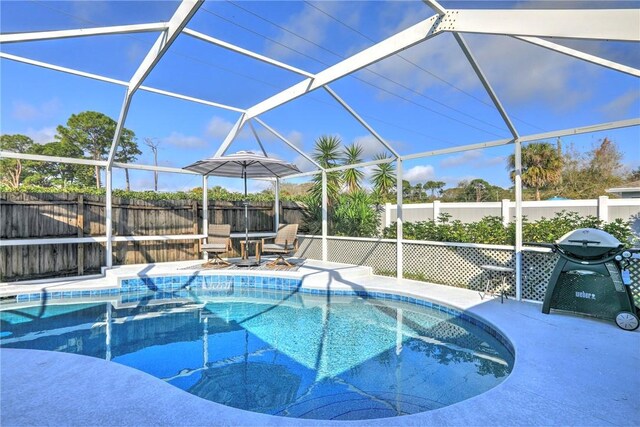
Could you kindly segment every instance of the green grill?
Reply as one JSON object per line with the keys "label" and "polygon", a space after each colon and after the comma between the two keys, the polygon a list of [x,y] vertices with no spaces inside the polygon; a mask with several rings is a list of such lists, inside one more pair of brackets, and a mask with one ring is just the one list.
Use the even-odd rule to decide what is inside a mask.
{"label": "green grill", "polygon": [[631,281],[628,269],[630,263],[640,259],[640,250],[624,250],[622,244],[613,236],[601,230],[585,228],[574,230],[559,239],[550,247],[561,256],[550,279],[542,309],[543,313],[549,314],[552,309],[580,314],[613,321],[621,328],[627,330],[635,330],[639,327],[638,310],[634,304],[630,287]]}

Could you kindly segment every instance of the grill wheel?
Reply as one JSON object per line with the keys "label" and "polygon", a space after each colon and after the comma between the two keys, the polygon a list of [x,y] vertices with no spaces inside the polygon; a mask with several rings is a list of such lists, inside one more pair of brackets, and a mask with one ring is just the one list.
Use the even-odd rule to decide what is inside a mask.
{"label": "grill wheel", "polygon": [[640,324],[639,319],[637,315],[630,312],[624,311],[620,311],[617,315],[615,319],[616,324],[621,328],[625,330],[632,331],[638,328]]}

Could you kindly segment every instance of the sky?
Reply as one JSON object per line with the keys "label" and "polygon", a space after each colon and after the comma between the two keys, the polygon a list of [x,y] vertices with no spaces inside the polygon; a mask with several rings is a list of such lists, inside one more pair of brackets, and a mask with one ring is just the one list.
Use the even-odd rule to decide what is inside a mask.
{"label": "sky", "polygon": [[[402,155],[508,138],[509,132],[453,37],[445,33],[339,80],[329,86]],[[187,27],[313,73],[330,66],[434,14],[422,1],[206,1]],[[509,37],[467,34],[466,40],[521,136],[640,117],[640,79],[537,47]],[[25,133],[39,143],[53,142],[57,125],[65,124],[70,115],[88,110],[99,111],[117,120],[124,96],[123,87],[2,59],[0,63],[0,133],[5,134]],[[219,48],[183,34],[179,36],[143,84],[240,108],[247,108],[305,79],[299,75]],[[179,168],[214,154],[240,113],[140,91],[135,93],[125,126],[135,132],[142,154],[136,163],[153,164],[152,152],[143,144],[146,137],[159,141],[159,164]],[[51,30],[168,21],[179,3],[174,1],[1,1],[0,6],[1,33]],[[3,52],[122,80],[129,80],[159,34],[137,33],[2,45]],[[359,143],[364,149],[365,161],[386,149],[327,93],[321,89],[261,115],[261,119],[309,155],[316,139],[323,135],[338,135],[344,144]],[[449,187],[464,179],[482,178],[503,188],[511,185],[505,161],[514,146],[507,146],[407,161],[404,165],[405,178],[413,184],[430,180],[445,181]],[[640,167],[640,131],[638,127],[563,138],[563,144],[588,153],[604,136],[614,140],[623,154],[623,163],[628,170]],[[554,39],[559,43],[640,69],[640,49],[633,43]],[[604,7],[639,8],[640,2],[587,2],[441,1],[446,8]],[[296,163],[303,170],[311,170],[310,163],[259,125],[255,126],[268,154]],[[202,184],[198,176],[162,173],[159,180],[160,191],[185,190]],[[249,128],[244,128],[228,152],[246,149],[261,151]],[[130,171],[133,190],[153,189],[152,172]],[[208,185],[221,185],[237,192],[243,188],[240,180],[211,177]],[[252,180],[249,190],[258,192],[271,184]],[[124,172],[114,172],[114,186],[124,187]]]}

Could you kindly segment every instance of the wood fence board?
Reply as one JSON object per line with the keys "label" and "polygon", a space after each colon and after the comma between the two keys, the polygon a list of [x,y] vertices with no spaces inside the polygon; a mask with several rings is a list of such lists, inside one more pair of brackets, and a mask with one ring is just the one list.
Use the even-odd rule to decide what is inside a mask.
{"label": "wood fence board", "polygon": [[[52,194],[0,193],[0,238],[5,239],[92,236],[105,236],[106,200],[104,196],[70,194]],[[0,281],[11,281],[82,274],[96,274],[105,263],[105,243],[87,243],[4,247],[0,248]],[[202,233],[202,203],[182,200],[153,201],[131,200],[114,197],[113,222],[115,236],[126,236],[197,234]],[[185,240],[136,242],[114,242],[114,265],[123,264],[201,259],[198,239]],[[244,232],[244,208],[242,202],[209,201],[209,224],[229,223],[232,227],[232,232]],[[273,202],[254,202],[249,205],[250,231],[272,231],[274,218]],[[302,205],[290,202],[281,202],[281,222],[303,224]],[[229,255],[234,256],[239,253],[239,239],[233,239],[234,249]]]}

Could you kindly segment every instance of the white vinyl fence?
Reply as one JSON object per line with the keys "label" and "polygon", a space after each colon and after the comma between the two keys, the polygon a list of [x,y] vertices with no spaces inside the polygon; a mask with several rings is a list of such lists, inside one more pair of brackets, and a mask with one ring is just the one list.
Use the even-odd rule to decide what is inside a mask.
{"label": "white vinyl fence", "polygon": [[[637,219],[640,215],[640,199],[609,199],[606,195],[596,199],[575,200],[523,201],[523,214],[530,221],[535,221],[544,217],[549,218],[562,211],[576,212],[582,216],[593,215],[606,222],[619,218],[627,221]],[[500,216],[505,224],[512,221],[515,216],[515,202],[505,199],[500,202],[486,202],[444,203],[437,201],[432,203],[412,204],[402,204],[404,222],[415,222],[436,219],[442,213],[449,213],[453,219],[457,219],[465,223],[478,221],[486,216]],[[397,205],[391,204],[386,204],[381,219],[383,226],[387,227],[397,219]]]}

